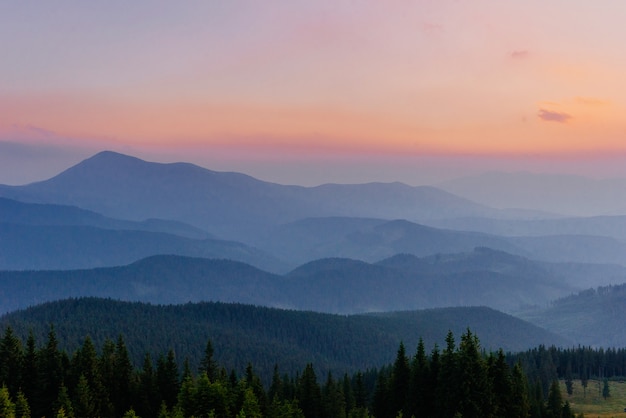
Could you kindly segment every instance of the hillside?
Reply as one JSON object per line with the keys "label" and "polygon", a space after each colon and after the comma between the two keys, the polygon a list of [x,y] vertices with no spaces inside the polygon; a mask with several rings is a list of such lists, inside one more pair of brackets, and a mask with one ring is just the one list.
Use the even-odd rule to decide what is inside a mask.
{"label": "hillside", "polygon": [[282,259],[303,263],[322,258],[336,257],[351,258],[373,262],[401,253],[408,253],[418,256],[425,256],[443,253],[453,253],[471,251],[477,247],[490,247],[513,253],[524,254],[524,250],[509,242],[506,238],[480,233],[439,229],[404,220],[389,221],[381,219],[345,217],[319,217],[305,219],[281,225],[273,229],[259,239],[254,241],[254,245],[261,246],[274,254],[280,254]]}
{"label": "hillside", "polygon": [[47,204],[41,204],[27,203],[0,197],[0,220],[4,223],[49,226],[55,225],[76,226],[89,226],[104,229],[141,231],[166,233],[194,239],[215,238],[207,232],[181,222],[159,219],[148,219],[141,221],[132,221],[109,218],[92,211],[85,210],[74,206]]}
{"label": "hillside", "polygon": [[626,202],[623,197],[626,191],[626,183],[623,179],[617,178],[597,179],[574,175],[552,174],[542,174],[526,172],[489,172],[477,175],[459,178],[440,183],[436,186],[455,194],[496,208],[514,208],[540,210],[556,213],[567,214],[571,216],[582,216],[626,214]]}
{"label": "hillside", "polygon": [[154,255],[166,254],[213,258],[224,258],[241,261],[273,271],[285,271],[284,264],[262,251],[237,242],[206,238],[202,239],[194,239],[168,233],[139,230],[111,229],[80,225],[40,225],[0,222],[0,269],[13,270],[84,269],[124,265]]}
{"label": "hillside", "polygon": [[468,327],[480,335],[481,345],[487,348],[502,348],[508,351],[520,351],[542,344],[568,345],[569,341],[518,319],[487,308],[455,308],[370,315],[344,316],[264,308],[237,304],[207,303],[161,306],[91,298],[59,301],[44,304],[0,317],[1,330],[9,325],[24,339],[31,328],[40,344],[45,340],[52,322],[64,348],[72,351],[80,345],[86,335],[90,335],[98,347],[106,338],[115,339],[122,334],[136,365],[140,365],[144,352],[161,353],[173,348],[178,359],[188,358],[195,369],[208,339],[212,341],[218,363],[242,372],[250,361],[259,373],[268,379],[275,363],[280,363],[282,372],[291,373],[301,370],[304,364],[311,362],[321,371],[332,369],[337,372],[363,370],[389,364],[401,340],[412,354],[421,336],[427,347],[444,346],[444,338],[450,329],[457,335],[464,333]]}
{"label": "hillside", "polygon": [[[472,232],[469,225],[467,230],[437,228],[404,220],[389,221],[380,219],[340,217],[323,217],[304,219],[276,227],[252,243],[286,260],[302,263],[321,258],[336,257],[352,258],[372,262],[401,253],[407,253],[422,257],[437,254],[469,252],[478,247],[488,247],[540,261],[564,263],[588,263],[598,265],[598,271],[590,275],[595,279],[586,286],[612,283],[603,277],[607,275],[626,277],[624,268],[620,273],[609,273],[600,264],[626,265],[626,242],[609,236],[576,234],[572,235],[548,235],[549,228],[542,235],[528,236],[514,236],[496,235],[480,232]],[[616,219],[614,236],[620,232],[620,217]],[[483,225],[490,225],[492,220],[482,219]],[[605,231],[610,228],[610,220],[604,226]],[[428,222],[446,225],[446,221],[436,222]],[[463,225],[450,222],[458,227]]]}
{"label": "hillside", "polygon": [[504,236],[533,236],[552,235],[560,236],[564,235],[573,236],[601,236],[613,238],[622,241],[626,241],[626,216],[592,216],[588,217],[573,217],[549,219],[504,219],[482,218],[453,218],[427,221],[426,224],[434,227],[481,232],[489,234]]}
{"label": "hillside", "polygon": [[626,347],[626,330],[622,324],[626,315],[626,283],[621,285],[601,287],[582,291],[576,294],[557,300],[545,309],[527,311],[516,315],[537,325],[553,331],[558,329],[559,333],[579,343],[596,347]]}
{"label": "hillside", "polygon": [[0,271],[0,309],[5,312],[39,303],[72,297],[93,296],[166,304],[206,301],[238,302],[267,306],[346,314],[364,312],[418,309],[451,306],[469,306],[484,305],[501,310],[514,311],[531,304],[544,304],[553,299],[578,290],[562,278],[551,274],[529,260],[490,250],[480,249],[471,253],[432,257],[421,259],[411,256],[413,263],[399,264],[393,259],[374,264],[348,259],[335,258],[318,260],[304,265],[283,276],[265,272],[244,263],[228,260],[193,258],[178,256],[153,256],[125,266],[84,270],[56,271]]}

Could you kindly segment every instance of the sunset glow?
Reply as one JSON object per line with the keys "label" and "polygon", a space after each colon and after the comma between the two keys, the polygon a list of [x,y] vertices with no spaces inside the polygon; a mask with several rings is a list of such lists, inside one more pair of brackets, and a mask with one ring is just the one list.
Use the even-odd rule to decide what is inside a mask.
{"label": "sunset glow", "polygon": [[[310,157],[318,162],[344,156],[368,158],[375,155],[392,162],[394,156],[435,156],[528,159],[532,154],[539,161],[588,157],[598,162],[611,155],[611,164],[623,165],[614,156],[626,154],[626,84],[622,82],[626,61],[621,41],[626,35],[626,5],[613,2],[556,1],[548,2],[437,1],[205,2],[109,2],[100,6],[70,0],[36,5],[11,2],[0,6],[0,52],[4,60],[0,70],[0,142],[27,146],[78,147],[86,151],[131,149],[137,154],[164,160],[182,158],[215,168],[227,153],[230,162],[283,161],[286,165]],[[418,172],[412,180],[405,172],[401,181],[420,183]],[[2,150],[5,159],[18,157]],[[244,164],[231,168],[245,171]]]}

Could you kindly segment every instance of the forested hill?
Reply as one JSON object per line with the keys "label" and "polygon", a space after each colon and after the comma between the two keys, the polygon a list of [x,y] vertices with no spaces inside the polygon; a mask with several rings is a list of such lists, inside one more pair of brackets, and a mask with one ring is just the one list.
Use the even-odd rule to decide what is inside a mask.
{"label": "forested hill", "polygon": [[626,329],[623,324],[626,317],[626,284],[621,285],[600,287],[583,291],[571,296],[560,299],[552,303],[548,308],[526,312],[519,315],[529,321],[551,330],[558,330],[559,334],[563,335],[575,340],[581,344],[599,347],[624,347],[626,343]]}
{"label": "forested hill", "polygon": [[175,256],[153,256],[125,266],[87,270],[57,271],[0,271],[0,312],[4,313],[45,302],[73,297],[92,296],[163,304],[208,301],[235,302],[277,307],[346,314],[395,310],[408,310],[452,306],[471,306],[486,305],[502,311],[511,312],[523,305],[544,303],[577,290],[562,278],[529,260],[492,250],[478,249],[471,253],[420,259],[407,255],[376,264],[340,258],[318,260],[307,264],[284,276],[267,273],[242,262]]}
{"label": "forested hill", "polygon": [[265,308],[239,304],[207,303],[162,306],[94,298],[81,298],[48,303],[0,317],[0,329],[4,330],[9,324],[24,341],[32,328],[39,345],[45,341],[51,322],[54,326],[61,346],[71,352],[83,343],[88,334],[99,348],[106,338],[114,340],[122,334],[136,366],[140,367],[144,354],[148,352],[155,355],[173,348],[180,363],[187,357],[193,367],[197,367],[207,341],[211,340],[214,346],[216,360],[225,367],[241,372],[250,361],[262,376],[269,378],[277,362],[283,371],[290,373],[301,370],[303,364],[314,363],[319,370],[351,371],[364,370],[390,363],[401,340],[412,352],[421,336],[427,346],[443,346],[446,335],[450,329],[459,336],[469,328],[480,334],[483,348],[492,349],[502,348],[508,351],[519,351],[542,344],[567,346],[572,344],[561,337],[513,317],[488,308],[451,308],[372,315],[358,315],[346,316]]}

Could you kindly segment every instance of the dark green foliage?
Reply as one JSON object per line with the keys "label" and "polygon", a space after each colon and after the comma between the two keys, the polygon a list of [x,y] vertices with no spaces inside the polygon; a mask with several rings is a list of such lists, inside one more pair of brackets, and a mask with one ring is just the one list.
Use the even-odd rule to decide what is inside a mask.
{"label": "dark green foliage", "polygon": [[322,417],[323,410],[322,407],[321,390],[317,380],[317,377],[312,364],[308,363],[306,366],[301,376],[298,381],[296,392],[299,402],[300,407],[307,418],[315,418]]}
{"label": "dark green foliage", "polygon": [[[485,355],[476,336],[467,329],[457,347],[452,332],[447,333],[446,347],[440,355],[437,345],[428,356],[423,341],[419,342],[415,356],[408,358],[403,342],[399,345],[394,362],[377,370],[369,370],[337,379],[328,371],[324,384],[320,385],[313,364],[309,363],[294,378],[287,375],[281,376],[276,364],[268,391],[250,362],[241,379],[214,364],[216,372],[212,381],[203,366],[196,376],[187,364],[182,380],[173,350],[160,354],[155,370],[150,354],[145,354],[142,367],[135,369],[130,362],[124,339],[120,335],[116,344],[107,338],[99,351],[89,336],[85,338],[82,345],[73,352],[70,359],[58,346],[55,328],[50,326],[47,341],[39,348],[27,348],[27,352],[33,350],[37,359],[35,375],[47,377],[38,393],[49,397],[29,400],[20,389],[13,397],[5,385],[0,392],[0,406],[7,413],[17,413],[21,416],[40,416],[37,410],[49,414],[70,417],[95,416],[181,416],[238,418],[243,417],[330,418],[415,416],[450,418],[457,416],[472,417],[570,417],[569,405],[563,402],[555,380],[550,387],[547,402],[543,401],[542,386],[539,379],[534,396],[530,396],[528,384],[519,362],[511,369],[502,351]],[[7,329],[4,340],[15,339],[12,329]],[[21,371],[12,376],[22,376],[28,362],[21,362]],[[31,334],[27,347],[34,347]],[[212,345],[210,350],[205,349],[205,354],[213,355]],[[7,378],[9,384],[16,384]]]}
{"label": "dark green foliage", "polygon": [[[39,342],[47,337],[50,322],[55,322],[55,328],[64,338],[58,343],[63,350],[72,352],[83,344],[85,335],[89,335],[95,345],[108,353],[101,367],[106,384],[114,384],[115,342],[105,343],[110,336],[124,335],[129,357],[134,367],[141,367],[146,352],[150,353],[154,362],[171,348],[179,359],[188,359],[192,371],[199,370],[209,340],[215,352],[211,360],[241,374],[249,361],[253,363],[264,384],[269,384],[275,363],[279,363],[283,372],[293,374],[308,362],[312,362],[324,377],[329,370],[339,376],[345,372],[354,373],[392,363],[399,341],[404,341],[407,347],[416,347],[420,336],[428,347],[440,342],[448,329],[460,335],[469,326],[482,336],[482,345],[487,348],[502,347],[508,351],[518,351],[553,339],[542,331],[512,317],[487,308],[453,308],[380,314],[344,316],[265,308],[238,304],[206,303],[160,306],[91,298],[53,302],[0,317],[0,330],[10,325],[16,336],[25,339],[31,329]],[[28,398],[32,398],[27,390],[23,390]],[[498,329],[508,329],[505,335]]]}

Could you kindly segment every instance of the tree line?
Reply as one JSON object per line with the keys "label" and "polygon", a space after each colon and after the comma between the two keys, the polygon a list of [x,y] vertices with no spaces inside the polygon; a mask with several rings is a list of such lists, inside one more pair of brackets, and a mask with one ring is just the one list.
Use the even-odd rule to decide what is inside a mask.
{"label": "tree line", "polygon": [[469,330],[462,335],[458,346],[451,331],[447,334],[445,347],[441,350],[436,345],[428,354],[421,338],[414,355],[408,355],[402,342],[398,348],[394,362],[386,367],[337,376],[329,372],[324,376],[318,376],[313,364],[309,363],[295,375],[281,374],[279,365],[275,365],[271,382],[264,385],[251,363],[240,375],[217,364],[211,340],[207,341],[200,367],[192,370],[186,358],[181,364],[172,349],[154,359],[146,352],[142,365],[136,367],[132,364],[123,336],[114,341],[107,339],[98,351],[90,336],[71,354],[59,348],[57,331],[51,325],[46,341],[39,346],[31,333],[24,343],[9,326],[0,340],[0,417],[87,417],[91,416],[158,417],[301,417],[378,418],[405,416],[445,418],[468,417],[528,417],[533,418],[574,417],[567,402],[563,401],[557,380],[552,380],[545,395],[541,380],[530,381],[521,360],[512,365],[503,351],[484,353],[477,337]]}

